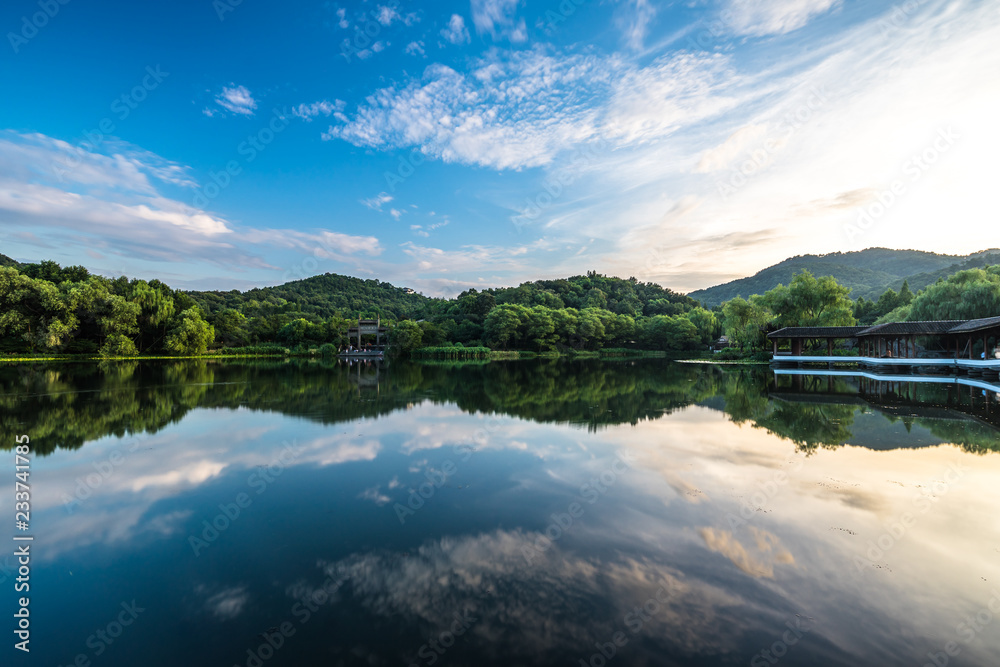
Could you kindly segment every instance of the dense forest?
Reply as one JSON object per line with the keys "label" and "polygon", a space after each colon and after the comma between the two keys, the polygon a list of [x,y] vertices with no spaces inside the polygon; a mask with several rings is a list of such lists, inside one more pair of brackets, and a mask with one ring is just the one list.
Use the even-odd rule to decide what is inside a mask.
{"label": "dense forest", "polygon": [[[869,300],[829,275],[817,278],[807,271],[796,272],[789,281],[745,298],[737,296],[706,310],[694,299],[656,284],[589,273],[564,279],[527,282],[515,287],[465,291],[453,299],[435,299],[381,281],[326,274],[278,286],[246,291],[177,291],[159,281],[95,276],[80,266],[62,267],[50,261],[24,265],[0,256],[0,354],[77,353],[116,357],[144,354],[194,355],[217,349],[250,354],[275,347],[298,353],[332,353],[348,343],[346,330],[357,317],[378,317],[390,328],[389,342],[398,353],[424,348],[483,348],[542,353],[626,348],[686,353],[704,350],[724,332],[733,344],[728,356],[765,355],[767,332],[783,326],[838,326],[922,319],[967,319],[1000,315],[1000,265],[962,269],[916,289],[904,278],[898,290],[890,287]],[[895,271],[914,264],[913,251],[905,251],[893,262],[876,248],[868,258],[880,257],[883,269]]]}

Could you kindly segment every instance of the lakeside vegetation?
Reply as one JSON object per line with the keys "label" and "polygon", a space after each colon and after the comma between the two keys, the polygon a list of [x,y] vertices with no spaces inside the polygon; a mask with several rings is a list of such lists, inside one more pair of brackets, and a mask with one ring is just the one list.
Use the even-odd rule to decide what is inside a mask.
{"label": "lakeside vegetation", "polygon": [[347,329],[358,317],[379,317],[389,328],[388,341],[394,353],[428,359],[475,359],[538,356],[624,356],[657,353],[669,356],[698,356],[724,333],[732,346],[716,357],[720,360],[767,360],[767,332],[785,326],[847,326],[922,319],[967,319],[1000,315],[1000,265],[961,270],[913,292],[905,279],[898,291],[889,287],[875,299],[853,298],[851,290],[830,276],[817,278],[807,271],[796,273],[789,282],[748,297],[737,296],[708,310],[695,299],[654,284],[591,273],[564,279],[528,282],[516,287],[465,291],[453,299],[433,299],[387,283],[327,274],[275,287],[239,292],[183,292],[158,281],[94,276],[81,266],[62,267],[51,261],[22,265],[0,255],[0,355],[6,358],[50,358],[66,355],[109,358],[149,356],[332,356],[348,344]]}

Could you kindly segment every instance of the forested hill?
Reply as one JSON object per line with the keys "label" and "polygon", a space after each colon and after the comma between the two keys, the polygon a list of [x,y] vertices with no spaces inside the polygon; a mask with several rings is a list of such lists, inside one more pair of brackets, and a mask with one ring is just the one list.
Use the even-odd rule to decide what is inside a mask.
{"label": "forested hill", "polygon": [[7,266],[12,266],[16,267],[19,266],[19,263],[6,255],[0,254],[0,267]]}
{"label": "forested hill", "polygon": [[[335,274],[325,274],[277,286],[253,289],[246,292],[230,291],[193,291],[187,292],[210,315],[232,308],[248,315],[266,312],[295,313],[324,319],[336,314],[346,317],[377,316],[390,320],[429,317],[448,307],[446,301],[427,297],[407,288],[376,280],[367,280]],[[492,294],[496,303],[555,308],[601,308],[618,314],[639,315],[678,314],[689,310],[696,305],[693,299],[653,283],[641,283],[634,278],[624,279],[591,273],[564,279],[527,282],[515,287],[484,289],[483,293]],[[477,290],[470,290],[456,297],[455,303],[465,296],[478,294]]]}
{"label": "forested hill", "polygon": [[563,279],[543,280],[523,283],[517,287],[489,289],[484,291],[493,294],[498,304],[507,303],[528,306],[544,306],[550,308],[600,308],[619,314],[634,315],[672,315],[686,312],[698,304],[691,298],[654,283],[640,282],[633,277],[626,279],[604,276],[593,271],[586,274]]}
{"label": "forested hill", "polygon": [[852,289],[851,298],[877,299],[887,288],[900,289],[904,280],[908,281],[910,289],[917,291],[942,278],[964,269],[982,267],[1000,263],[1000,250],[994,249],[965,256],[940,254],[913,250],[895,250],[883,248],[872,248],[861,251],[820,255],[806,255],[793,257],[763,270],[752,276],[691,293],[690,296],[702,302],[704,306],[710,308],[738,296],[746,298],[754,294],[763,294],[780,284],[788,285],[796,273],[807,270],[817,277],[832,276],[841,284]]}
{"label": "forested hill", "polygon": [[231,308],[249,315],[266,312],[289,312],[313,316],[325,319],[336,313],[346,317],[377,316],[391,320],[423,316],[428,306],[436,301],[410,289],[374,279],[364,279],[327,273],[273,287],[257,288],[245,292],[233,291],[191,291],[187,292],[209,315]]}

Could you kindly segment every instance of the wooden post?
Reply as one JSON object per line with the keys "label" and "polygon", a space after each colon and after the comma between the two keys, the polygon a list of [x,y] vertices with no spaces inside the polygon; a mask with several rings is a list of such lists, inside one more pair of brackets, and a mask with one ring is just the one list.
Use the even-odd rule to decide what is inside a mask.
{"label": "wooden post", "polygon": [[[833,339],[829,338],[827,340],[828,356],[833,356]],[[984,350],[985,348],[985,338],[984,340]]]}

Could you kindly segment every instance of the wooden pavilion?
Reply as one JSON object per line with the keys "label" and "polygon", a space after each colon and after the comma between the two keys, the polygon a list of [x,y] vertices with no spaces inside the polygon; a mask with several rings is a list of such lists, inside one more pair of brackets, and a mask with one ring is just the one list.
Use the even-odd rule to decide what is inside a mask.
{"label": "wooden pavilion", "polygon": [[[1000,370],[1000,316],[970,320],[900,322],[864,327],[787,327],[768,334],[773,346],[773,358],[775,362],[808,363],[812,362],[831,363],[856,363],[877,365],[950,366],[994,372]],[[833,356],[834,346],[836,341],[846,341],[858,352],[851,356]],[[826,355],[803,355],[803,349],[808,346],[809,341],[826,342]],[[790,353],[779,353],[779,348],[787,340],[790,346]],[[933,342],[937,352],[929,352],[928,348]],[[922,349],[918,342],[918,338],[925,343]]]}

